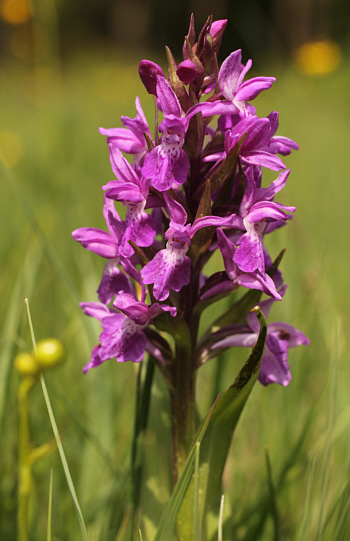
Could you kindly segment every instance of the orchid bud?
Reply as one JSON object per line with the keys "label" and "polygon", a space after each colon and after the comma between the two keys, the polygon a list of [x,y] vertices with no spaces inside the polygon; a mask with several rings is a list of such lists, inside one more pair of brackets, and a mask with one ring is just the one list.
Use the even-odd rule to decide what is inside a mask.
{"label": "orchid bud", "polygon": [[178,67],[176,72],[181,81],[186,85],[192,82],[196,78],[197,74],[197,70],[195,64],[189,59],[187,59],[180,63]]}
{"label": "orchid bud", "polygon": [[148,93],[157,96],[156,88],[157,80],[157,76],[165,77],[162,68],[157,64],[151,61],[147,60],[142,60],[139,65],[139,75]]}
{"label": "orchid bud", "polygon": [[222,37],[226,27],[227,23],[227,19],[225,19],[221,20],[213,21],[209,31],[213,39],[213,47],[216,53],[218,50],[221,44]]}

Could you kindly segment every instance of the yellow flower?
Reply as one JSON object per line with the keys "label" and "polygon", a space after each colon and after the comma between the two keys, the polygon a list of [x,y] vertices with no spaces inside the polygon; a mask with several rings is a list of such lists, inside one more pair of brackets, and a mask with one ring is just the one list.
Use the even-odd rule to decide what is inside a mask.
{"label": "yellow flower", "polygon": [[314,41],[305,43],[296,50],[294,54],[294,62],[298,70],[308,75],[322,75],[330,73],[336,69],[340,63],[342,58],[342,55],[340,47],[337,43],[331,40],[324,40],[320,41]]}

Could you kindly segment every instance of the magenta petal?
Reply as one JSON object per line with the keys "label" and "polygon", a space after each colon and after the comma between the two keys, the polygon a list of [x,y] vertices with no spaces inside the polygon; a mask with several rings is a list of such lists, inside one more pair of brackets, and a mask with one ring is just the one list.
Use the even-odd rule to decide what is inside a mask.
{"label": "magenta petal", "polygon": [[273,77],[265,77],[262,76],[250,79],[242,84],[238,89],[234,98],[238,101],[249,101],[255,99],[259,93],[271,87],[272,83],[277,80]]}
{"label": "magenta petal", "polygon": [[127,293],[121,292],[115,299],[113,305],[129,318],[133,320],[137,325],[143,327],[148,324],[150,318],[149,313],[149,308],[146,303],[141,301],[137,301],[133,295]]}
{"label": "magenta petal", "polygon": [[107,198],[112,199],[118,201],[129,201],[134,203],[138,203],[143,201],[144,197],[137,186],[136,186],[130,182],[126,183],[122,182],[118,182],[119,186],[107,190],[105,194]]}
{"label": "magenta petal", "polygon": [[270,139],[269,151],[275,154],[280,154],[284,156],[290,154],[292,150],[298,150],[299,146],[296,142],[289,138],[282,136],[275,136]]}
{"label": "magenta petal", "polygon": [[107,142],[117,148],[124,152],[132,154],[137,154],[142,152],[147,148],[144,137],[143,141],[127,128],[120,128],[108,129],[100,128],[99,130],[101,134],[107,136]]}
{"label": "magenta petal", "polygon": [[118,180],[126,183],[130,182],[138,185],[139,181],[138,177],[135,171],[127,160],[125,159],[120,150],[113,145],[109,143],[110,160],[113,172]]}
{"label": "magenta petal", "polygon": [[233,115],[239,112],[239,108],[235,104],[230,101],[223,101],[217,100],[213,102],[202,102],[193,106],[187,111],[186,116],[189,119],[197,113],[201,112],[204,117],[216,115]]}
{"label": "magenta petal", "polygon": [[109,314],[111,313],[110,309],[104,304],[96,302],[89,302],[85,303],[83,302],[78,305],[83,309],[84,313],[85,314],[96,319],[100,321]]}
{"label": "magenta petal", "polygon": [[119,248],[119,253],[124,257],[129,258],[133,254],[133,250],[129,243],[129,240],[133,242],[139,247],[149,246],[153,243],[156,233],[154,221],[152,216],[144,211],[145,201],[142,203],[132,203],[130,202],[126,203],[127,210],[126,217],[126,229]]}
{"label": "magenta petal", "polygon": [[146,158],[142,169],[142,173],[145,177],[150,179],[153,187],[160,191],[165,191],[171,188],[173,183],[182,184],[186,181],[189,169],[189,163],[187,155],[182,149],[177,149],[173,154],[171,150],[169,152],[165,152],[161,146],[156,146]]}
{"label": "magenta petal", "polygon": [[265,167],[274,171],[278,171],[286,168],[285,164],[283,163],[281,159],[274,155],[264,151],[245,151],[244,156],[241,157],[243,163]]}
{"label": "magenta petal", "polygon": [[288,357],[288,342],[284,340],[280,340],[275,334],[268,334],[266,341],[266,345],[262,361],[261,368],[259,375],[259,381],[265,386],[266,386],[272,383],[276,383],[284,386],[288,385],[291,379],[291,375],[287,359]]}
{"label": "magenta petal", "polygon": [[239,274],[235,280],[237,283],[243,287],[260,290],[268,295],[273,296],[276,300],[280,301],[281,297],[277,291],[274,283],[272,279],[268,275],[257,270],[252,273],[245,273]]}
{"label": "magenta petal", "polygon": [[[249,151],[249,150],[254,151],[260,147],[267,142],[270,132],[270,123],[267,118],[257,119],[252,119],[248,117],[242,121],[241,120],[240,127],[241,125],[240,132],[245,131],[244,125],[246,121],[247,124],[248,133],[246,137],[242,146],[242,152]],[[252,121],[249,126],[248,122],[249,120],[253,120]]]}
{"label": "magenta petal", "polygon": [[164,311],[169,312],[172,317],[176,317],[177,311],[176,307],[170,306],[163,304],[155,303],[150,306],[149,313],[149,315],[152,319]]}
{"label": "magenta petal", "polygon": [[172,172],[173,174],[174,180],[177,184],[182,185],[187,179],[188,174],[189,170],[189,162],[188,157],[186,153],[182,148],[180,152],[180,156],[178,159],[174,164],[172,168]]}
{"label": "magenta petal", "polygon": [[116,314],[102,319],[102,325],[103,331],[100,336],[101,345],[100,354],[101,361],[116,357],[118,362],[125,362],[129,361],[136,362],[140,362],[144,356],[147,339],[145,335],[136,323],[122,314]]}
{"label": "magenta petal", "polygon": [[180,103],[169,82],[163,77],[157,77],[157,93],[158,101],[165,116],[166,115],[170,115],[172,114],[177,117],[181,117],[182,111]]}
{"label": "magenta petal", "polygon": [[293,212],[296,210],[295,207],[285,207],[284,205],[270,201],[259,201],[252,206],[252,207],[247,218],[251,223],[256,223],[265,219],[270,220],[287,220],[291,217],[283,211],[286,210],[289,212]]}
{"label": "magenta petal", "polygon": [[131,285],[130,280],[116,265],[115,261],[111,260],[106,263],[103,273],[101,282],[99,287],[97,291],[99,299],[101,302],[107,305],[112,301],[113,297],[121,291],[132,293],[133,289]]}
{"label": "magenta petal", "polygon": [[284,322],[272,322],[269,326],[270,331],[276,334],[281,337],[283,337],[288,340],[288,344],[289,348],[295,347],[300,345],[309,346],[310,342],[306,335],[291,325]]}
{"label": "magenta petal", "polygon": [[264,273],[265,269],[264,255],[263,251],[261,235],[253,233],[246,233],[240,238],[238,246],[233,257],[234,262],[236,263],[243,272],[252,273],[257,269]]}
{"label": "magenta petal", "polygon": [[165,192],[164,195],[164,199],[168,208],[171,218],[175,222],[180,225],[185,225],[187,220],[187,214],[185,210],[181,204],[177,201],[172,198],[169,194]]}
{"label": "magenta petal", "polygon": [[118,256],[118,248],[115,241],[109,234],[104,231],[98,229],[85,227],[76,230],[72,232],[72,236],[76,241],[80,242],[83,247],[93,252],[102,257],[110,259],[114,258]]}
{"label": "magenta petal", "polygon": [[92,368],[94,368],[98,366],[103,362],[105,362],[101,360],[100,355],[99,356],[101,346],[100,345],[96,345],[93,349],[92,351],[91,358],[90,362],[85,365],[83,369],[84,374],[85,374]]}
{"label": "magenta petal", "polygon": [[141,275],[145,284],[154,284],[153,293],[155,297],[158,301],[164,301],[169,295],[169,290],[180,291],[184,286],[189,284],[191,272],[191,260],[186,254],[189,245],[185,245],[185,248],[176,249],[176,241],[171,242],[169,239],[168,244],[168,248],[160,251],[156,255],[141,271]]}
{"label": "magenta petal", "polygon": [[229,101],[232,101],[234,98],[236,90],[238,78],[239,77],[242,65],[241,62],[241,50],[237,50],[230,54],[224,61],[220,69],[218,80],[220,89],[225,98]]}

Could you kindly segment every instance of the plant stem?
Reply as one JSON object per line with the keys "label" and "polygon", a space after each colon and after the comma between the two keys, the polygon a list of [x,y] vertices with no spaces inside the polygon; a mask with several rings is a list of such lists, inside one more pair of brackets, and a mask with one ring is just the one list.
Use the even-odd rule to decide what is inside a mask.
{"label": "plant stem", "polygon": [[177,346],[176,349],[176,362],[175,369],[174,388],[170,395],[171,401],[172,432],[173,448],[173,466],[174,482],[176,483],[186,461],[195,431],[195,373],[193,366],[192,360],[182,354],[182,348]]}
{"label": "plant stem", "polygon": [[29,395],[36,381],[34,377],[28,376],[21,380],[18,388],[19,422],[19,448],[18,471],[19,480],[18,481],[18,541],[28,541],[29,509],[29,501],[32,483],[31,462],[29,459],[30,450],[29,435],[29,416],[28,401]]}

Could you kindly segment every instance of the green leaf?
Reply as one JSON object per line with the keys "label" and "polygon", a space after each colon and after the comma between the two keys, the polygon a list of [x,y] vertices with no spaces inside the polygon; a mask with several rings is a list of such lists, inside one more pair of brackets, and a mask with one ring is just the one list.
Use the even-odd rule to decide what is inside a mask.
{"label": "green leaf", "polygon": [[[227,457],[233,434],[250,393],[258,377],[267,334],[267,325],[263,314],[259,307],[255,307],[260,326],[260,333],[251,354],[231,386],[217,399],[215,409],[210,411],[210,420],[201,444],[199,475],[200,512],[202,524],[205,514],[210,508],[220,490],[222,477]],[[179,520],[179,524],[193,524],[193,513],[194,481],[192,481],[181,509]],[[181,541],[190,541],[191,537],[185,528],[180,534]],[[206,416],[199,429],[200,432],[207,421]]]}
{"label": "green leaf", "polygon": [[[196,457],[198,454],[198,444],[202,441],[210,421],[211,417],[217,403],[215,403],[202,423],[197,433],[196,439],[187,459],[181,474],[161,519],[159,525],[154,541],[169,541],[171,537],[179,511],[183,503],[187,490],[192,478],[195,465]],[[189,525],[192,535],[189,539],[193,540],[193,522]],[[193,504],[192,506],[192,514],[193,512]]]}

